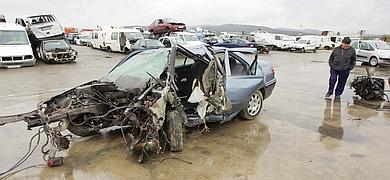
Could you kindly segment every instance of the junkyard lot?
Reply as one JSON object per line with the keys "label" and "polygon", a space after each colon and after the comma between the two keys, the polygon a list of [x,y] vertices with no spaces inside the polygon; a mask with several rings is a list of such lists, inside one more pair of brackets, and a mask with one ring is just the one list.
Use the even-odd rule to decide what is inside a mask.
{"label": "junkyard lot", "polygon": [[[390,113],[382,112],[354,105],[352,99],[353,91],[347,88],[340,106],[335,102],[333,108],[327,104],[323,97],[327,87],[328,71],[327,59],[331,51],[320,51],[316,53],[293,53],[272,51],[269,55],[260,55],[261,59],[269,61],[274,64],[278,81],[273,95],[265,101],[264,109],[255,121],[245,121],[237,120],[221,125],[212,125],[210,132],[200,136],[195,135],[186,138],[184,151],[173,155],[192,164],[176,159],[167,159],[163,154],[151,163],[138,164],[135,157],[125,150],[120,132],[114,130],[89,138],[74,137],[70,150],[63,166],[55,168],[33,168],[14,175],[13,178],[50,179],[113,179],[144,178],[148,179],[189,178],[202,179],[207,178],[224,179],[388,179],[390,175],[386,168],[390,161],[387,157],[390,149],[389,128]],[[84,47],[75,47],[79,52],[77,63],[58,65],[48,65],[40,63],[31,68],[0,70],[1,91],[0,110],[1,115],[18,113],[34,109],[38,102],[84,82],[101,77],[105,73],[125,55],[104,52]],[[6,170],[26,152],[29,138],[35,131],[29,132],[25,130],[25,123],[20,122],[15,124],[0,126],[0,139],[2,146],[0,153],[0,171]],[[338,134],[319,133],[319,127],[323,125],[323,121],[334,126]],[[24,166],[43,163],[39,148]],[[378,76],[390,76],[388,67],[375,69]],[[358,65],[351,75],[350,80],[356,75],[364,73],[364,68]],[[333,116],[329,118],[328,110],[333,110]]]}

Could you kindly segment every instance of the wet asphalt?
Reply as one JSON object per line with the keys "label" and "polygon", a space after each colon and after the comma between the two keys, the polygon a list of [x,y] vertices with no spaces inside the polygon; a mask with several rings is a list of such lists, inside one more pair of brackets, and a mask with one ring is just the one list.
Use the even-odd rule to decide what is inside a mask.
{"label": "wet asphalt", "polygon": [[[341,101],[325,100],[329,70],[327,60],[331,51],[319,51],[315,53],[296,53],[273,51],[266,55],[261,55],[260,59],[272,62],[275,66],[277,85],[271,97],[265,100],[262,113],[254,121],[245,121],[237,118],[230,122],[221,125],[217,124],[210,124],[210,132],[201,135],[194,133],[186,137],[183,152],[177,153],[166,152],[150,158],[148,162],[141,164],[137,163],[137,154],[126,151],[120,130],[114,129],[105,130],[101,134],[86,138],[73,136],[70,148],[66,154],[58,154],[66,156],[64,165],[55,168],[35,167],[22,171],[9,177],[9,179],[155,179],[323,179],[390,179],[390,174],[388,170],[390,150],[390,112],[376,110],[358,103],[354,99],[352,89],[346,87]],[[126,55],[116,53],[109,53],[84,47],[75,47],[80,55],[76,62],[71,64],[48,65],[40,62],[33,67],[17,69],[0,69],[0,115],[10,115],[33,110],[37,103],[74,86],[101,77]],[[38,130],[27,131],[24,121],[0,126],[0,172],[5,171],[14,164],[27,152],[29,139]],[[44,163],[39,147],[20,168]],[[369,68],[377,76],[390,77],[390,67]],[[349,82],[356,76],[365,74],[365,67],[359,63],[349,76]]]}

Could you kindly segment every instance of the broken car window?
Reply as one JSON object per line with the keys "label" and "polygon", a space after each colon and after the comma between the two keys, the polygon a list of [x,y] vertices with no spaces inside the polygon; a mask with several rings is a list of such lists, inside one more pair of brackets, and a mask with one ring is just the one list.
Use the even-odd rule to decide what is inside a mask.
{"label": "broken car window", "polygon": [[31,22],[31,24],[36,24],[43,23],[52,22],[56,21],[54,17],[51,15],[44,15],[40,16],[33,16],[28,18],[29,22]]}
{"label": "broken car window", "polygon": [[194,63],[194,60],[188,57],[183,55],[180,53],[178,53],[175,60],[175,67],[180,67],[190,65]]}
{"label": "broken car window", "polygon": [[145,51],[135,55],[114,69],[108,74],[101,79],[101,81],[106,82],[113,82],[117,85],[119,89],[124,90],[136,88],[143,88],[146,82],[151,78],[148,73],[153,76],[158,78],[165,68],[167,63],[168,55],[169,50],[165,49],[157,49],[155,50]]}
{"label": "broken car window", "polygon": [[44,42],[44,50],[47,51],[52,51],[58,49],[68,49],[71,47],[63,40],[60,40],[56,41],[48,41]]}

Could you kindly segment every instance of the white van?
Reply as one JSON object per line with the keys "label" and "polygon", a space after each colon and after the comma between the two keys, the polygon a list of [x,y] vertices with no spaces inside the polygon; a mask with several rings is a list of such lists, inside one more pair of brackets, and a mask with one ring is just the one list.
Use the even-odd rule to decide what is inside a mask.
{"label": "white van", "polygon": [[274,49],[278,49],[283,50],[290,49],[292,44],[295,42],[296,38],[293,36],[291,36],[283,34],[275,34],[264,32],[254,32],[256,33],[251,33],[252,36],[256,43],[256,44],[260,44],[272,47]]}
{"label": "white van", "polygon": [[33,52],[27,34],[26,29],[21,26],[13,24],[4,23],[0,23],[0,68],[13,68],[25,66],[33,66],[36,61],[33,55]]}
{"label": "white van", "polygon": [[172,32],[170,35],[170,37],[176,37],[183,40],[186,44],[191,45],[202,45],[206,44],[202,42],[197,35],[198,34],[187,32]]}
{"label": "white van", "polygon": [[301,36],[301,38],[293,44],[292,45],[290,49],[291,53],[293,51],[306,52],[308,51],[317,52],[320,46],[320,40],[321,40],[320,36],[308,35],[306,36]]}
{"label": "white van", "polygon": [[335,47],[335,43],[331,41],[331,40],[330,36],[320,36],[320,44],[319,49],[323,49],[328,50],[333,49]]}
{"label": "white van", "polygon": [[[135,29],[111,29],[110,31],[106,31],[104,35],[105,39],[104,44],[103,46],[105,50],[117,52],[126,52],[124,53],[130,52],[131,48],[131,45],[135,43],[138,39],[143,39],[143,35],[142,34],[139,30]],[[120,38],[124,38],[125,43],[125,47],[121,47],[120,42]]]}
{"label": "white van", "polygon": [[36,15],[32,16],[20,17],[16,18],[15,23],[25,27],[28,32],[34,34],[36,38],[40,40],[49,39],[63,39],[64,37],[64,32],[61,25],[60,24],[57,20],[55,16],[51,14],[45,14],[41,15]]}
{"label": "white van", "polygon": [[101,47],[99,40],[102,40],[103,39],[102,32],[103,31],[94,30],[92,33],[91,41],[91,45],[93,45],[90,47],[97,49],[101,49],[104,47]]}

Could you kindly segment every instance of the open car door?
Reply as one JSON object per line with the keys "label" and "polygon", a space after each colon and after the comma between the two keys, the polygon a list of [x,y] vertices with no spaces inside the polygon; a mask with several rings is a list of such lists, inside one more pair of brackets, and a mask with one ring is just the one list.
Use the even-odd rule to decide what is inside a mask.
{"label": "open car door", "polygon": [[[226,78],[225,80],[227,97],[231,101],[232,107],[232,112],[238,112],[243,109],[247,107],[252,93],[259,89],[264,81],[264,76],[261,72],[257,72],[258,69],[257,58],[258,57],[257,52],[251,50],[247,48],[243,49],[237,48],[235,49],[225,49],[225,55],[224,68],[226,72]],[[246,61],[240,56],[236,53],[255,53],[255,58],[250,64]]]}

